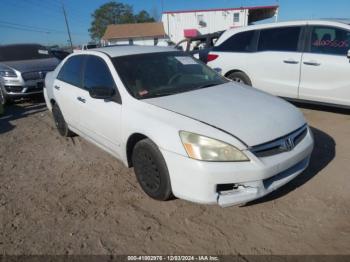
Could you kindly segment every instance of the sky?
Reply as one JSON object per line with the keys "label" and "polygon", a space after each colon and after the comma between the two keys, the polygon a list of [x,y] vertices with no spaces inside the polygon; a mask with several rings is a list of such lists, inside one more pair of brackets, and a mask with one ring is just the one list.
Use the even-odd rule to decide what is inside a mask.
{"label": "sky", "polygon": [[[19,43],[40,43],[46,45],[60,44],[59,45],[67,44],[68,38],[65,22],[62,10],[61,1],[64,3],[67,13],[68,20],[72,34],[72,40],[75,45],[79,45],[90,41],[90,37],[88,32],[91,22],[91,15],[99,6],[111,0],[0,0],[0,44]],[[299,19],[332,18],[350,18],[350,0],[259,0],[119,0],[118,2],[126,3],[133,7],[134,13],[144,9],[152,15],[156,13],[161,14],[162,10],[167,11],[197,9],[224,8],[247,6],[276,5],[280,5],[280,11],[279,20],[283,21]]]}

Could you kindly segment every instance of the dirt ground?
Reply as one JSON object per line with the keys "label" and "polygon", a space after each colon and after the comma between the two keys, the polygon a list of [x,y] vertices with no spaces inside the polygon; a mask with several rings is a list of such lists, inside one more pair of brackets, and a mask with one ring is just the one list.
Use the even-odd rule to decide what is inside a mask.
{"label": "dirt ground", "polygon": [[50,116],[43,103],[35,104],[24,102],[7,108],[5,115],[0,118],[0,254],[190,254],[350,254],[350,114],[345,111],[326,111],[322,108],[301,108],[314,131],[316,144],[310,167],[294,181],[271,195],[248,205],[223,209],[217,206],[206,206],[178,200],[163,203],[152,200],[143,193],[137,183],[133,172],[106,153],[78,137],[71,139],[60,138]]}

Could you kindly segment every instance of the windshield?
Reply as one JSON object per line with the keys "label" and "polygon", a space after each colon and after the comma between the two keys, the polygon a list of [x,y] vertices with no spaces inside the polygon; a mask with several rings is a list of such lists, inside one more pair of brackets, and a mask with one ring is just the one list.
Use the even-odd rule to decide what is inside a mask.
{"label": "windshield", "polygon": [[10,45],[8,46],[0,46],[0,62],[3,61],[15,61],[24,60],[41,59],[50,58],[53,56],[49,53],[48,49],[42,46],[38,45]]}
{"label": "windshield", "polygon": [[192,57],[182,52],[162,52],[160,53],[155,53],[135,55],[125,56],[113,58],[113,62],[124,84],[131,95],[138,99],[142,99],[169,95],[191,91],[221,84],[228,82],[225,78],[221,76],[216,72]]}

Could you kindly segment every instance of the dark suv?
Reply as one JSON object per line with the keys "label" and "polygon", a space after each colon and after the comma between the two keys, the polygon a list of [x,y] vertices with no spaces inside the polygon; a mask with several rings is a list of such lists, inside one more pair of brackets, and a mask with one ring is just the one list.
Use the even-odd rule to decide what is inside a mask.
{"label": "dark suv", "polygon": [[31,95],[43,93],[44,81],[46,73],[54,70],[59,63],[59,60],[53,56],[47,48],[37,44],[16,44],[12,45],[4,45],[0,46],[0,104],[6,104],[16,99]]}

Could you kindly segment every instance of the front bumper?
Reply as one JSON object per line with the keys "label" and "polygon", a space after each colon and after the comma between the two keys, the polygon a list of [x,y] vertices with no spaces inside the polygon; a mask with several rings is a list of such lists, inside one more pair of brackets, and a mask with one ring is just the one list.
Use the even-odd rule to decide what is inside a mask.
{"label": "front bumper", "polygon": [[[249,162],[223,163],[198,161],[161,149],[169,170],[173,193],[177,197],[194,202],[206,204],[216,204],[225,207],[242,204],[249,202],[262,197],[286,184],[305,170],[308,166],[313,148],[313,138],[310,129],[305,137],[292,151],[281,153],[275,156],[260,158],[255,157],[251,152],[245,150],[245,154],[252,160]],[[233,187],[228,189],[223,189],[227,185],[233,185]]]}
{"label": "front bumper", "polygon": [[41,82],[31,83],[27,84],[22,86],[8,85],[3,86],[4,93],[8,96],[14,98],[18,98],[32,95],[39,94],[43,93],[44,84],[42,80]]}
{"label": "front bumper", "polygon": [[0,85],[3,89],[4,93],[9,97],[14,98],[19,98],[32,95],[39,94],[43,92],[44,84],[44,79],[36,79],[28,80],[24,81],[21,77],[15,78],[11,78],[5,77],[1,79],[0,80],[1,81]]}

